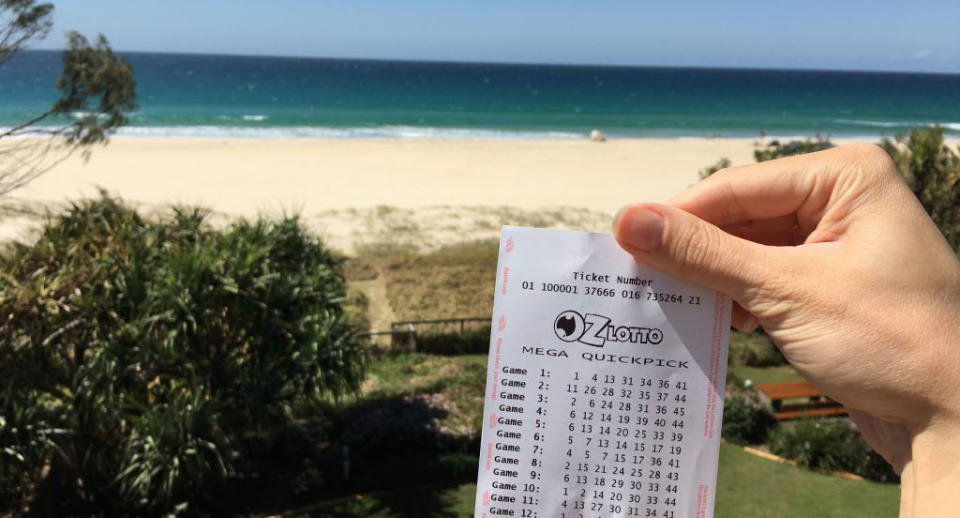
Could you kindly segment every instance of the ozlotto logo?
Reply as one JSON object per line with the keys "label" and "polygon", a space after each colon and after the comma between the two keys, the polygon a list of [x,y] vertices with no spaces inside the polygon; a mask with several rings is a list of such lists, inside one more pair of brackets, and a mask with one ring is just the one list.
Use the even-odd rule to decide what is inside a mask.
{"label": "ozlotto logo", "polygon": [[658,344],[662,342],[663,334],[661,329],[630,326],[618,326],[613,324],[611,319],[602,315],[588,313],[584,315],[572,310],[568,310],[559,314],[554,322],[554,330],[558,338],[565,342],[578,342],[597,347],[601,347],[607,342],[618,342],[648,344]]}

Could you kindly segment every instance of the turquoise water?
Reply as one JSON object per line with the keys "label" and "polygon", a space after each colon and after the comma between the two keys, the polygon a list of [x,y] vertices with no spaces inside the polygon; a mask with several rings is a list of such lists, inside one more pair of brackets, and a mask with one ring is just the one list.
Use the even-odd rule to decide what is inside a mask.
{"label": "turquoise water", "polygon": [[[344,137],[397,137],[582,138],[595,127],[612,136],[667,137],[698,136],[753,137],[762,130],[772,136],[872,137],[890,135],[914,125],[940,123],[950,135],[960,136],[960,75],[720,69],[469,64],[137,53],[125,55],[134,66],[139,108],[121,134],[133,136]],[[28,119],[46,108],[55,96],[53,85],[61,64],[55,52],[24,51],[0,69],[0,127]]]}

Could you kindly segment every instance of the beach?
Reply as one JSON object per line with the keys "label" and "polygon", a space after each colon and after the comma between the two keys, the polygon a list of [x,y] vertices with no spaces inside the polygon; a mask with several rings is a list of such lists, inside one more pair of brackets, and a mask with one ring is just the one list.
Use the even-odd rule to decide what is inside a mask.
{"label": "beach", "polygon": [[479,205],[530,208],[576,206],[612,213],[625,203],[642,200],[663,200],[698,180],[697,171],[726,156],[735,164],[753,162],[753,139],[616,139],[605,143],[565,140],[532,140],[328,139],[273,140],[259,139],[114,139],[107,147],[95,148],[88,163],[75,156],[14,195],[36,201],[55,201],[95,193],[96,185],[134,201],[150,204],[184,203],[204,205],[222,213],[251,216],[261,211],[292,209],[307,215],[327,210],[382,205],[411,208],[433,205]]}
{"label": "beach", "polygon": [[[539,211],[557,214],[562,227],[584,226],[586,230],[605,230],[609,217],[625,204],[640,201],[662,201],[698,181],[698,171],[725,156],[735,164],[753,163],[754,139],[626,139],[597,143],[581,140],[308,139],[156,139],[116,138],[104,147],[95,148],[88,162],[75,155],[26,187],[11,194],[11,199],[33,207],[54,207],[68,200],[96,195],[98,187],[146,209],[162,209],[172,204],[203,205],[225,221],[233,217],[295,212],[342,247],[349,248],[364,230],[391,235],[413,226],[422,232],[449,230],[450,238],[464,239],[463,232],[494,236],[499,223],[531,223],[530,217]],[[5,238],[21,236],[30,219],[23,216],[4,219],[0,233]],[[563,218],[563,212],[577,208],[582,218]],[[485,214],[489,217],[472,230],[469,224]],[[390,217],[415,220],[406,224],[389,221]]]}

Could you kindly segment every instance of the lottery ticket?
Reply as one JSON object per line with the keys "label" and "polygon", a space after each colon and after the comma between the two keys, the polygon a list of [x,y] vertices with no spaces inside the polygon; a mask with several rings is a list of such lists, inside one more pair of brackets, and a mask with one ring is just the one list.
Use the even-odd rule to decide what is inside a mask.
{"label": "lottery ticket", "polygon": [[502,228],[493,312],[475,512],[475,517],[570,518],[619,517],[704,518],[713,516],[731,304],[724,294],[678,279],[636,262],[610,235],[507,226]]}

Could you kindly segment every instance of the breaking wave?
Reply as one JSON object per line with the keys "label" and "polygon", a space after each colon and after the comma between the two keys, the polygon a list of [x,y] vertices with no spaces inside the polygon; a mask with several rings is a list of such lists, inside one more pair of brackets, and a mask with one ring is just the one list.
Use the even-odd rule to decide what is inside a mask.
{"label": "breaking wave", "polygon": [[139,138],[249,138],[272,139],[321,138],[339,139],[363,138],[441,139],[494,139],[503,140],[526,139],[579,139],[586,138],[586,133],[551,131],[498,130],[492,129],[419,127],[409,126],[357,127],[352,128],[301,126],[289,126],[265,127],[200,125],[202,126],[127,126],[119,129],[117,136]]}

